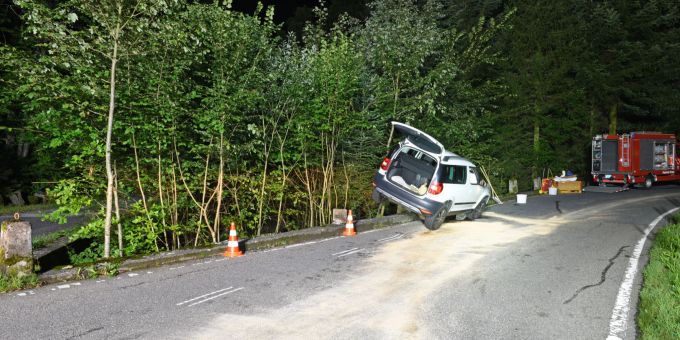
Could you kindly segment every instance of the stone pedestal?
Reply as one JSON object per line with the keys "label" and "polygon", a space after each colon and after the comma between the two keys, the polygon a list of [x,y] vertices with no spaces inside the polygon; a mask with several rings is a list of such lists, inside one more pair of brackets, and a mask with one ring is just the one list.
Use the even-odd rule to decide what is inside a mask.
{"label": "stone pedestal", "polygon": [[25,276],[33,273],[33,258],[32,249],[31,226],[29,222],[23,221],[3,221],[0,230],[0,274],[15,276]]}

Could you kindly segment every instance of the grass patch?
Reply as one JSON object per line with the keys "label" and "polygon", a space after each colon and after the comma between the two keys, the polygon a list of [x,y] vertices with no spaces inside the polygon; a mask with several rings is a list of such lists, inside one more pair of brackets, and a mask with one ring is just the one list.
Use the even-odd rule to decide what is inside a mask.
{"label": "grass patch", "polygon": [[33,205],[13,206],[15,205],[0,206],[0,215],[11,215],[17,212],[21,213],[28,212],[33,212],[44,211],[54,209],[57,207],[55,204],[47,203],[49,204],[37,204]]}
{"label": "grass patch", "polygon": [[32,274],[21,278],[14,276],[8,276],[0,275],[0,293],[3,293],[18,290],[32,288],[39,286],[40,283],[36,274]]}
{"label": "grass patch", "polygon": [[642,289],[640,293],[640,303],[637,321],[642,339],[680,339],[680,223],[676,222],[680,219],[680,215],[675,215],[676,223],[665,227],[658,232],[653,246],[650,253],[649,263],[646,267],[643,274],[644,280]]}

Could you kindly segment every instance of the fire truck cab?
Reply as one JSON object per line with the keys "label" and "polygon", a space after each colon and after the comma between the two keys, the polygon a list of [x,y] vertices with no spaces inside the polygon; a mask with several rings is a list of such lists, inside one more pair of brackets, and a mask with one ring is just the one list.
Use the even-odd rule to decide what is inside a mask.
{"label": "fire truck cab", "polygon": [[607,184],[642,185],[648,188],[652,186],[654,182],[675,181],[680,181],[680,159],[678,155],[680,148],[675,135],[656,132],[632,132],[618,135],[596,135],[592,141],[592,158],[591,171],[594,182],[602,186]]}

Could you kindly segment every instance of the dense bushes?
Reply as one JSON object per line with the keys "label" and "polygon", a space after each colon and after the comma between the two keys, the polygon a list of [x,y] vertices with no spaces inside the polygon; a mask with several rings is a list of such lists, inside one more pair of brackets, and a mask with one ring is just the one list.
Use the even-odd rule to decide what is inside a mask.
{"label": "dense bushes", "polygon": [[[429,132],[451,149],[486,166],[498,184],[514,176],[523,184],[547,167],[586,170],[589,135],[602,130],[611,105],[627,102],[625,88],[600,99],[587,90],[608,59],[590,58],[588,44],[625,43],[610,36],[591,35],[587,17],[612,11],[583,11],[594,4],[579,2],[573,6],[529,1],[495,2],[487,10],[473,11],[474,1],[451,4],[436,1],[376,0],[368,6],[372,14],[363,22],[344,15],[329,23],[325,9],[316,9],[316,22],[307,25],[300,41],[294,34],[282,39],[271,9],[261,7],[252,15],[233,11],[228,5],[146,0],[135,6],[112,0],[106,6],[75,0],[48,6],[31,1],[17,1],[22,40],[2,47],[2,88],[0,106],[26,125],[20,137],[34,146],[32,156],[40,171],[30,179],[58,181],[48,189],[61,208],[54,217],[87,208],[105,211],[107,112],[115,112],[111,131],[112,185],[116,194],[111,228],[121,241],[111,254],[132,254],[222,241],[226,224],[234,220],[245,235],[285,231],[329,223],[332,208],[352,208],[361,216],[373,216],[378,208],[370,200],[371,176],[390,141],[389,121],[403,121]],[[77,235],[102,241],[103,218],[98,218]],[[673,38],[666,34],[643,38],[672,46]],[[676,27],[660,21],[660,30],[671,33]],[[623,111],[633,106],[620,104]]]}

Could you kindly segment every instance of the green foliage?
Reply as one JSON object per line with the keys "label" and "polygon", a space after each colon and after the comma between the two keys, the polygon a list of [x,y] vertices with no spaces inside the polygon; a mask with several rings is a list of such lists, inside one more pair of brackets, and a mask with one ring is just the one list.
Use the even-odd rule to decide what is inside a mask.
{"label": "green foliage", "polygon": [[91,194],[89,194],[87,185],[72,179],[61,180],[54,188],[48,190],[48,196],[59,206],[51,213],[46,215],[46,219],[58,222],[58,223],[62,224],[66,223],[68,216],[80,213],[82,209],[90,206],[93,201]]}
{"label": "green foliage", "polygon": [[[373,216],[378,210],[370,198],[371,178],[390,138],[389,121],[403,121],[430,133],[449,149],[485,166],[496,183],[517,177],[523,189],[546,169],[570,168],[586,175],[590,136],[607,128],[610,111],[619,114],[619,127],[678,129],[678,63],[678,4],[671,1],[643,1],[627,6],[622,2],[485,1],[471,0],[455,2],[400,0],[377,0],[365,6],[352,2],[299,12],[309,20],[304,27],[296,24],[296,33],[283,37],[271,11],[242,14],[221,3],[142,1],[137,9],[122,0],[120,12],[109,6],[117,1],[98,2],[75,0],[46,5],[41,2],[19,1],[21,26],[13,37],[24,36],[24,40],[0,47],[0,88],[0,111],[0,126],[10,121],[12,139],[32,142],[36,178],[59,181],[48,189],[50,197],[61,207],[52,215],[58,221],[86,207],[99,210],[106,190],[104,157],[113,45],[118,46],[115,101],[116,117],[112,129],[112,153],[121,218],[114,218],[112,229],[121,228],[123,256],[223,241],[229,223],[235,222],[243,237],[309,227],[330,222],[332,208],[353,208],[358,216]],[[86,252],[72,255],[76,263],[96,261],[102,254],[104,213],[72,236],[94,241]],[[1,172],[0,181],[13,188],[23,184],[5,181]],[[128,26],[121,19],[137,12]],[[338,13],[348,8],[350,16]]]}
{"label": "green foliage", "polygon": [[[481,126],[479,116],[491,107],[490,82],[476,88],[472,71],[497,62],[498,54],[488,49],[494,36],[504,29],[504,21],[481,20],[469,31],[439,27],[441,5],[436,0],[423,4],[401,0],[371,3],[372,13],[365,23],[332,13],[333,24],[325,7],[314,10],[317,22],[306,26],[301,44],[292,36],[280,41],[270,12],[262,16],[240,14],[218,4],[185,4],[143,9],[160,13],[135,23],[141,26],[120,42],[126,56],[117,64],[117,117],[113,127],[114,159],[122,208],[120,220],[112,224],[122,226],[123,254],[143,253],[220,240],[229,222],[236,221],[243,236],[301,228],[330,222],[332,207],[354,208],[359,215],[371,216],[376,208],[370,197],[370,180],[377,160],[385,151],[388,121],[398,119],[431,130],[449,146],[467,151],[488,132],[480,132],[473,142],[463,143],[468,132]],[[118,24],[122,14],[111,15],[105,8],[88,11],[89,2],[70,1],[52,7],[26,2],[18,2],[27,11],[25,32],[42,54],[25,56],[27,67],[17,67],[16,79],[24,79],[17,94],[29,100],[30,121],[47,134],[35,136],[41,158],[64,172],[49,194],[61,206],[51,217],[60,220],[98,202],[104,193],[102,164],[108,73],[111,43],[117,41],[110,28]],[[102,215],[71,236],[93,241],[86,251],[71,256],[75,263],[92,262],[102,255]]]}
{"label": "green foliage", "polygon": [[17,276],[10,276],[0,275],[0,293],[3,293],[17,290],[34,288],[39,286],[40,283],[36,274],[31,274],[31,275],[19,277]]}
{"label": "green foliage", "polygon": [[97,278],[103,276],[108,277],[112,277],[118,275],[119,271],[119,264],[110,262],[102,263],[80,267],[76,268],[76,276],[80,279],[90,279]]}
{"label": "green foliage", "polygon": [[656,236],[654,244],[650,252],[650,260],[644,271],[644,283],[640,295],[640,304],[637,322],[643,339],[668,339],[680,337],[680,223],[667,226],[660,230]]}

